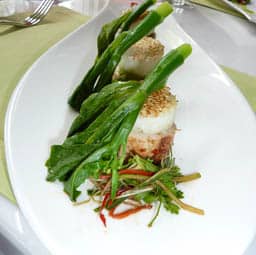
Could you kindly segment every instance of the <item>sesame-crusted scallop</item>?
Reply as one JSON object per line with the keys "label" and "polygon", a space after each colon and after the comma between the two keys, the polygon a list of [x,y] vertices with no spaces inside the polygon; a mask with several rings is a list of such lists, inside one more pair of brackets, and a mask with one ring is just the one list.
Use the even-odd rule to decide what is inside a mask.
{"label": "sesame-crusted scallop", "polygon": [[155,92],[150,95],[142,108],[134,126],[128,138],[127,147],[127,151],[128,155],[137,154],[144,158],[148,158],[152,159],[156,162],[160,161],[168,155],[171,145],[172,145],[176,129],[175,123],[174,122],[176,106],[176,98],[170,93],[169,88],[165,87],[165,88]]}
{"label": "sesame-crusted scallop", "polygon": [[118,70],[121,75],[124,74],[131,77],[143,78],[153,70],[156,65],[160,60],[164,54],[164,47],[158,40],[151,37],[144,37],[136,43],[127,50],[122,57],[118,67]]}

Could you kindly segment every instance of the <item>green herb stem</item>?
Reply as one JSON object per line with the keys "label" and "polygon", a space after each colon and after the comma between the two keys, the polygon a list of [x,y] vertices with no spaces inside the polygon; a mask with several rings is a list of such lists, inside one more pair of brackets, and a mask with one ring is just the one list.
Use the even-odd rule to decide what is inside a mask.
{"label": "green herb stem", "polygon": [[162,203],[160,200],[158,207],[157,206],[157,210],[156,213],[150,222],[149,221],[148,227],[152,227],[157,217],[159,216],[160,210]]}
{"label": "green herb stem", "polygon": [[183,209],[191,212],[196,214],[203,215],[204,215],[204,210],[194,207],[190,205],[186,204],[176,197],[163,183],[157,180],[156,183],[169,197],[172,200],[179,206]]}
{"label": "green herb stem", "polygon": [[140,175],[132,174],[123,174],[121,175],[120,176],[120,180],[131,179],[138,180],[140,181],[148,179],[148,178],[149,177]]}
{"label": "green herb stem", "polygon": [[142,186],[148,185],[153,183],[163,175],[170,172],[171,170],[168,168],[164,168],[166,169],[162,169],[157,172],[153,176],[149,178],[144,182],[141,184],[139,185]]}
{"label": "green herb stem", "polygon": [[195,173],[191,174],[182,176],[175,177],[174,176],[173,181],[179,183],[188,182],[201,178],[201,174],[199,173]]}

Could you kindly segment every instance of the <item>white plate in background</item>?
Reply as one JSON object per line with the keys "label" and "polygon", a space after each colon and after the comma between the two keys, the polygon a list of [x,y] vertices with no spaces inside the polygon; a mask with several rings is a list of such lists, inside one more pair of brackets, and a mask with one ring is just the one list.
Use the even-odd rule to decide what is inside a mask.
{"label": "white plate in background", "polygon": [[153,228],[147,228],[147,224],[155,211],[145,211],[121,221],[108,219],[108,229],[104,228],[97,215],[93,212],[94,204],[74,208],[62,190],[62,185],[45,182],[46,170],[44,164],[49,154],[49,148],[51,144],[62,142],[74,115],[67,105],[67,98],[93,61],[96,53],[96,36],[102,24],[118,15],[119,5],[115,3],[107,8],[97,19],[79,29],[47,52],[33,65],[20,82],[11,99],[7,115],[5,139],[8,168],[13,188],[20,207],[28,221],[39,237],[52,254],[75,255],[96,253],[117,254],[154,254],[158,253],[189,254],[243,254],[256,232],[256,206],[254,202],[256,171],[255,173],[256,160],[255,156],[256,130],[255,116],[240,93],[232,83],[195,43],[183,32],[171,16],[157,30],[157,35],[168,51],[186,41],[192,43],[193,54],[180,69],[171,76],[169,82],[179,101],[176,122],[177,126],[182,129],[175,138],[174,154],[184,173],[198,171],[202,172],[202,179],[182,186],[186,202],[204,209],[207,214],[202,217],[183,211],[178,216],[162,211]]}

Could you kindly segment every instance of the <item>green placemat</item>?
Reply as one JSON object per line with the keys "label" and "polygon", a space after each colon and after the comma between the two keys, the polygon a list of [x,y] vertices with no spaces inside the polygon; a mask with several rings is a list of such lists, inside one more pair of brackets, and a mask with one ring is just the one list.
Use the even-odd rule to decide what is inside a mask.
{"label": "green placemat", "polygon": [[[6,169],[3,138],[4,118],[8,102],[12,92],[20,79],[25,72],[38,57],[54,44],[70,32],[85,22],[88,18],[82,15],[61,7],[54,7],[43,23],[34,27],[22,29],[12,28],[14,27],[0,25],[0,108],[0,193],[13,202],[16,201],[11,189]],[[238,86],[247,98],[253,109],[256,111],[256,77],[251,76],[222,66],[223,69]]]}
{"label": "green placemat", "polygon": [[[236,16],[243,18],[245,18],[243,15],[236,11],[231,8],[223,2],[220,0],[189,0],[193,3],[197,4],[214,9],[220,11]],[[245,5],[241,5],[241,3],[239,6],[250,13],[253,13],[253,11],[249,10]]]}
{"label": "green placemat", "polygon": [[225,73],[229,76],[238,87],[245,97],[249,103],[252,109],[256,112],[256,77],[251,75],[246,74],[230,68],[229,67],[221,66],[221,67]]}
{"label": "green placemat", "polygon": [[12,26],[0,25],[0,193],[7,197],[9,199],[14,202],[15,199],[11,191],[10,185],[7,177],[6,168],[4,157],[4,148],[3,144],[4,130],[4,118],[8,102],[12,92],[20,79],[25,72],[37,58],[62,38],[87,21],[88,17],[84,16],[64,7],[53,7],[42,23],[36,26],[28,28],[16,28]]}

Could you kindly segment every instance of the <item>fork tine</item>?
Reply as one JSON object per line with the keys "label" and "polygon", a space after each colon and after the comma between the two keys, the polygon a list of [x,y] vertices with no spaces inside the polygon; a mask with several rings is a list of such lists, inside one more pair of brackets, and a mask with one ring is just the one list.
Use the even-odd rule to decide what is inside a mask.
{"label": "fork tine", "polygon": [[47,7],[43,10],[42,11],[42,15],[43,15],[47,14],[50,9],[54,3],[56,1],[52,0],[51,0],[49,4],[47,5],[49,6],[45,6]]}
{"label": "fork tine", "polygon": [[39,4],[41,5],[35,10],[33,14],[26,18],[26,22],[33,24],[33,25],[41,21],[46,15],[54,3],[54,0],[46,0],[42,2],[44,3],[43,4]]}
{"label": "fork tine", "polygon": [[50,0],[45,0],[41,2],[41,3],[32,14],[25,19],[25,21],[29,23],[33,23],[34,17],[35,19],[37,15],[38,15],[48,2]]}
{"label": "fork tine", "polygon": [[43,0],[40,4],[35,10],[32,15],[37,13],[40,12],[40,11],[47,3],[48,2],[52,0]]}
{"label": "fork tine", "polygon": [[49,5],[48,4],[53,0],[44,0],[28,18],[27,16],[27,21],[30,22],[32,22],[34,18],[35,19],[36,19],[38,15],[42,12],[42,9],[43,11],[45,7]]}
{"label": "fork tine", "polygon": [[1,20],[0,23],[2,23],[14,25],[18,27],[27,27],[32,26],[40,22],[46,15],[49,11],[52,6],[55,2],[55,0],[42,0],[42,1],[32,14],[24,19],[19,21],[8,19]]}

